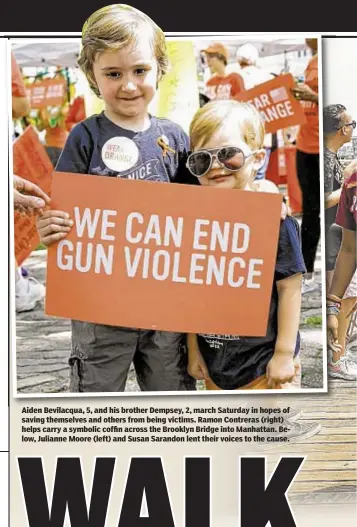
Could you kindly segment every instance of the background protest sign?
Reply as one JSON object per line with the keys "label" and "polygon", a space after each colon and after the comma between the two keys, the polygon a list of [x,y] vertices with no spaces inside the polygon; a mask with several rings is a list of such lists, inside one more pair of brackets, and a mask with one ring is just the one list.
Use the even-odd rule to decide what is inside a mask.
{"label": "background protest sign", "polygon": [[62,78],[57,78],[53,79],[47,79],[40,81],[36,81],[32,84],[26,87],[26,93],[29,100],[30,106],[33,109],[45,108],[51,106],[62,106],[66,96],[66,88],[67,90],[66,80]]}
{"label": "background protest sign", "polygon": [[299,101],[296,100],[290,90],[295,84],[292,74],[278,75],[274,79],[258,85],[252,89],[242,92],[237,95],[236,99],[240,101],[248,102],[254,105],[259,112],[265,125],[265,129],[267,133],[273,133],[280,129],[295,125],[300,125],[306,121],[304,111]]}
{"label": "background protest sign", "polygon": [[[22,177],[36,184],[45,192],[49,194],[51,186],[51,179],[53,167],[45,149],[39,139],[37,133],[30,125],[19,138],[14,141],[13,146],[13,173]],[[39,238],[36,227],[36,218],[27,215],[23,216],[15,211],[14,220],[15,256],[19,266],[39,244]]]}
{"label": "background protest sign", "polygon": [[68,211],[75,224],[67,237],[49,248],[47,272],[46,314],[105,324],[186,332],[219,333],[257,335],[265,335],[276,255],[281,206],[281,195],[221,190],[209,188],[68,174],[55,172],[53,176],[52,197],[52,209]]}

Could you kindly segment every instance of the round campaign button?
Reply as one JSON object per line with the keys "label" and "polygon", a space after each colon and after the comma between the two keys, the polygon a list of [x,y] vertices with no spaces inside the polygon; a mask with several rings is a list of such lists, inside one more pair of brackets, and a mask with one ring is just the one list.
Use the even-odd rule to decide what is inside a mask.
{"label": "round campaign button", "polygon": [[119,172],[123,172],[132,168],[137,163],[139,156],[139,151],[135,142],[128,138],[117,136],[109,139],[104,145],[101,153],[103,162],[110,169]]}

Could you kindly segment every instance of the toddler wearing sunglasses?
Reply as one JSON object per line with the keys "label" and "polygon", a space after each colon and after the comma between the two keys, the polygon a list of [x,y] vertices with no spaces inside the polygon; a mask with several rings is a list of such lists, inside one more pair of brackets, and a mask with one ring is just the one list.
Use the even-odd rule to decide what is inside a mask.
{"label": "toddler wearing sunglasses", "polygon": [[[297,221],[288,215],[285,220],[281,221],[274,278],[269,313],[267,331],[265,337],[249,337],[234,335],[188,334],[189,363],[188,372],[197,379],[205,379],[207,390],[260,389],[277,389],[300,388],[301,370],[299,355],[300,340],[298,332],[300,317],[302,275],[306,270],[300,247],[300,231]],[[245,191],[270,190],[273,189],[259,187],[260,183],[254,182],[255,174],[264,161],[265,151],[263,146],[264,128],[258,112],[251,104],[228,100],[208,103],[195,114],[190,129],[190,135],[192,151],[187,160],[187,168],[201,185]],[[261,211],[263,221],[265,211]]]}

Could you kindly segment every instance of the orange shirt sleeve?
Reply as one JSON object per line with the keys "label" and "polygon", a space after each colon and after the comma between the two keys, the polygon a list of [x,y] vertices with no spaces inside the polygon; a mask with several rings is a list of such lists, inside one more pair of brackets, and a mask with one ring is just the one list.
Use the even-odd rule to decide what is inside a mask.
{"label": "orange shirt sleeve", "polygon": [[26,97],[26,91],[23,79],[18,65],[16,61],[15,57],[11,51],[11,69],[12,91],[12,96],[17,97]]}
{"label": "orange shirt sleeve", "polygon": [[245,90],[243,78],[238,73],[234,73],[233,76],[232,88],[232,92],[231,97],[233,98],[240,93]]}
{"label": "orange shirt sleeve", "polygon": [[74,100],[71,106],[70,106],[68,114],[65,122],[67,130],[71,130],[72,127],[77,123],[85,119],[86,116],[85,111],[85,105],[83,96],[77,96]]}

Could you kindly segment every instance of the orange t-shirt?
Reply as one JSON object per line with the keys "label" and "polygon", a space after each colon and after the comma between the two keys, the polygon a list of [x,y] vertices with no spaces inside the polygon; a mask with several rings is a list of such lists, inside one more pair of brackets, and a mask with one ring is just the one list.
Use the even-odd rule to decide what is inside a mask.
{"label": "orange t-shirt", "polygon": [[240,92],[244,91],[244,83],[242,77],[237,73],[233,72],[223,77],[218,76],[214,76],[207,81],[206,85],[206,89],[205,93],[210,100],[228,99],[232,99]]}
{"label": "orange t-shirt", "polygon": [[[301,101],[301,104],[304,110],[306,119],[307,119],[306,123],[301,125],[297,139],[296,144],[297,149],[306,153],[319,153],[319,125],[318,104],[311,101]],[[305,83],[316,93],[318,93],[318,58],[316,54],[309,62],[305,71]]]}
{"label": "orange t-shirt", "polygon": [[53,128],[50,127],[46,128],[45,141],[45,146],[54,147],[63,149],[68,136],[67,130],[60,126],[57,126]]}
{"label": "orange t-shirt", "polygon": [[11,51],[11,69],[12,91],[12,96],[17,97],[26,97],[26,91],[23,79],[18,65],[16,61],[15,57]]}
{"label": "orange t-shirt", "polygon": [[84,97],[79,96],[74,99],[72,104],[69,109],[67,117],[65,122],[67,130],[71,130],[71,129],[76,123],[80,122],[86,118]]}

